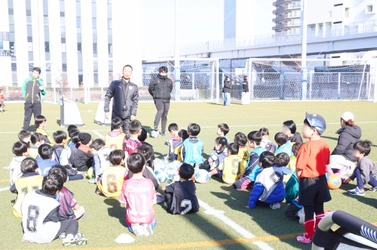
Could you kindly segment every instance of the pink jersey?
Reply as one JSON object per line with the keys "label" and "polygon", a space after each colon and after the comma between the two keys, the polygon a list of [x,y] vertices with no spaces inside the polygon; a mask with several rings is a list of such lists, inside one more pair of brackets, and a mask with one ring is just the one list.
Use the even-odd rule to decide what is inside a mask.
{"label": "pink jersey", "polygon": [[124,151],[128,153],[128,155],[132,155],[130,154],[137,152],[138,147],[141,146],[141,142],[139,140],[135,140],[128,138],[130,139],[125,138],[124,141]]}
{"label": "pink jersey", "polygon": [[136,179],[132,178],[125,181],[123,185],[119,201],[126,204],[126,222],[128,225],[137,224],[151,224],[155,220],[155,216],[153,208],[153,203],[155,202],[156,196],[155,190],[153,184],[151,180],[145,178],[141,179]]}

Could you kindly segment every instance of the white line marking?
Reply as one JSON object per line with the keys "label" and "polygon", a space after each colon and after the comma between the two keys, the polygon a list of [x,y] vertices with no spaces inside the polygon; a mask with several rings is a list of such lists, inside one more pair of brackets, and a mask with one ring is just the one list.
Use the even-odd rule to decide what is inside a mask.
{"label": "white line marking", "polygon": [[4,191],[9,190],[9,187],[4,187],[6,188],[2,188],[1,187],[0,192]]}
{"label": "white line marking", "polygon": [[[199,200],[200,207],[204,209],[206,214],[212,215],[223,222],[234,230],[242,236],[242,237],[247,238],[255,238],[256,236],[226,216],[224,215],[224,211],[218,210],[217,210],[201,200]],[[264,250],[274,250],[267,243],[259,241],[255,241],[257,242],[253,242],[253,244]]]}
{"label": "white line marking", "polygon": [[103,138],[105,137],[96,130],[93,130],[91,131],[102,138]]}

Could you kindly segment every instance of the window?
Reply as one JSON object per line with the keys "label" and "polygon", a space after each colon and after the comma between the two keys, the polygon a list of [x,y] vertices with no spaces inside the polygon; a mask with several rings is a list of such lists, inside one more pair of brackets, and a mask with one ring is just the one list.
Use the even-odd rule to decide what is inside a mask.
{"label": "window", "polygon": [[82,51],[82,47],[80,42],[79,44],[78,42],[77,47],[78,52],[81,52]]}
{"label": "window", "polygon": [[349,16],[349,8],[345,8],[345,17],[348,18]]}
{"label": "window", "polygon": [[366,8],[366,13],[373,13],[374,9],[373,11],[373,5],[367,5]]}
{"label": "window", "polygon": [[334,7],[343,6],[343,3],[338,3],[340,4],[334,4]]}
{"label": "window", "polygon": [[76,20],[77,28],[81,28],[81,18],[80,17],[76,17]]}
{"label": "window", "polygon": [[49,52],[49,42],[45,42],[45,52]]}
{"label": "window", "polygon": [[332,17],[332,11],[328,11],[328,17]]}
{"label": "window", "polygon": [[96,55],[97,55],[97,43],[93,43],[93,54]]}
{"label": "window", "polygon": [[96,22],[96,18],[94,16],[92,19],[92,28],[95,29],[97,28]]}

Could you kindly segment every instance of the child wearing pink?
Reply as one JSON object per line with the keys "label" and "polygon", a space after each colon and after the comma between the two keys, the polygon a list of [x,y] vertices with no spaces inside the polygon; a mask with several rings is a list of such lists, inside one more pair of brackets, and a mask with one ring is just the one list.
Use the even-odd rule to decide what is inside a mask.
{"label": "child wearing pink", "polygon": [[155,214],[153,208],[153,204],[156,203],[156,193],[152,181],[143,177],[142,175],[145,167],[145,158],[139,153],[132,153],[127,160],[127,164],[128,168],[133,174],[132,178],[124,181],[119,201],[125,204],[126,210],[126,223],[130,232],[134,233],[137,236],[146,235],[144,236],[149,236],[153,234],[153,229],[156,224]]}

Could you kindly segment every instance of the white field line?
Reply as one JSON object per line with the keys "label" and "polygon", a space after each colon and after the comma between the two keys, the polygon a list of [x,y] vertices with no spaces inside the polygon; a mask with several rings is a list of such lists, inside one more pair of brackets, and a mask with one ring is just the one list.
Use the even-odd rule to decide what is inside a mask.
{"label": "white field line", "polygon": [[0,188],[0,192],[4,191],[9,190],[9,187],[4,187],[6,188]]}
{"label": "white field line", "polygon": [[[280,124],[252,124],[244,125],[246,124],[240,125],[232,125],[231,128],[253,127],[281,127],[282,125],[282,123],[278,123]],[[86,131],[93,131],[93,132],[101,137],[105,137],[103,135],[98,132],[101,131],[110,131],[110,128],[106,129],[88,130]],[[377,121],[360,121],[362,122],[358,122],[355,124],[377,124]],[[212,129],[217,128],[217,126],[201,126],[202,129]],[[20,131],[14,132],[15,131],[11,132],[0,132],[0,134],[18,134],[19,132]],[[340,127],[340,123],[338,122],[330,122],[326,124],[329,125],[339,125]],[[296,125],[300,126],[304,125],[301,123],[296,123]],[[54,132],[52,130],[48,132]]]}
{"label": "white field line", "polygon": [[[199,200],[200,207],[204,209],[206,214],[211,215],[215,217],[231,228],[242,236],[242,237],[250,239],[251,238],[255,238],[256,236],[223,214],[226,212],[219,210],[217,210],[201,200]],[[259,241],[254,241],[253,244],[264,250],[274,250],[267,243]]]}

